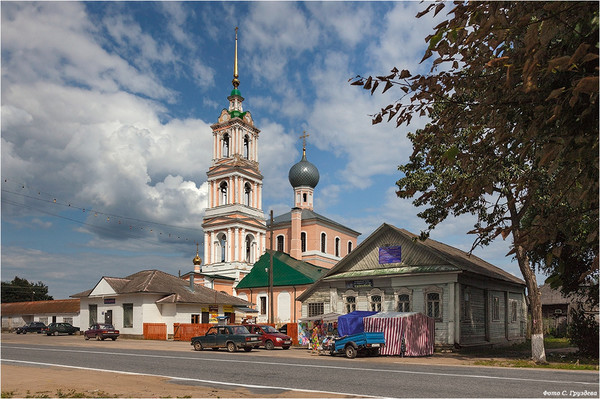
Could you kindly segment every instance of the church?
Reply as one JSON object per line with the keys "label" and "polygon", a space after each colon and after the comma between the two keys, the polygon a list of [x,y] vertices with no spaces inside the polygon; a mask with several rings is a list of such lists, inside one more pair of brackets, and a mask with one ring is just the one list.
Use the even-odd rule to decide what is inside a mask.
{"label": "church", "polygon": [[[212,163],[207,173],[209,190],[208,203],[202,225],[204,232],[204,265],[199,268],[198,260],[194,259],[196,281],[206,284],[214,280],[210,276],[218,276],[222,281],[231,280],[231,291],[226,288],[222,290],[237,296],[235,287],[250,272],[257,261],[270,249],[290,256],[286,258],[308,263],[308,270],[312,267],[329,269],[355,248],[360,233],[321,215],[314,211],[315,190],[320,178],[317,167],[309,162],[306,155],[306,133],[300,137],[304,140],[302,159],[290,168],[289,179],[293,192],[293,207],[291,211],[267,221],[262,206],[263,177],[259,168],[258,150],[260,130],[255,126],[251,113],[243,109],[244,100],[239,89],[237,32],[236,30],[233,87],[228,98],[229,106],[221,111],[217,122],[211,126],[213,136]],[[259,302],[259,306],[269,306],[268,300]],[[287,317],[282,322],[292,320],[296,317]],[[264,313],[266,309],[257,309]]]}

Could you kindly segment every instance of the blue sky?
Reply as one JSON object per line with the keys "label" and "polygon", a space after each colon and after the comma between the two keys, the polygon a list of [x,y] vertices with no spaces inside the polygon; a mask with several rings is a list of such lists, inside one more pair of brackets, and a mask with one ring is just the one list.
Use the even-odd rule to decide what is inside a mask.
{"label": "blue sky", "polygon": [[[411,201],[396,198],[395,182],[401,177],[397,169],[412,152],[406,134],[427,122],[416,117],[409,127],[395,128],[395,123],[372,126],[370,116],[401,95],[393,90],[373,96],[347,82],[356,75],[387,74],[394,66],[426,74],[430,65],[420,65],[426,37],[444,16],[414,18],[426,6],[416,2],[40,2],[1,2],[2,11],[2,170],[2,282],[17,276],[49,285],[49,293],[57,300],[93,287],[103,276],[123,276],[145,269],[159,269],[175,275],[192,270],[197,241],[203,246],[202,220],[207,197],[206,174],[212,158],[212,125],[227,102],[233,76],[234,28],[239,26],[239,88],[259,130],[259,162],[264,177],[263,208],[266,216],[272,208],[277,216],[292,207],[292,190],[287,178],[288,169],[301,158],[302,131],[309,133],[307,156],[322,175],[315,193],[315,211],[361,232],[359,243],[384,222],[418,233],[426,227]],[[466,234],[476,221],[471,216],[447,220],[434,231],[431,238],[468,251],[475,237]],[[506,257],[510,244],[500,240],[474,254],[520,277],[517,263]]]}

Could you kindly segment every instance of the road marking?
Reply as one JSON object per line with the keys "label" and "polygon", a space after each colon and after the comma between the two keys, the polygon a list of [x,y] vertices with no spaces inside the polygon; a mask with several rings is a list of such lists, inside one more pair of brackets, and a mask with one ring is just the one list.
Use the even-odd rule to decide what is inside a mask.
{"label": "road marking", "polygon": [[[341,366],[301,364],[274,362],[257,361],[230,359],[203,358],[184,356],[174,356],[143,354],[113,352],[80,350],[66,349],[57,349],[49,348],[42,350],[61,352],[70,352],[92,354],[114,355],[138,357],[163,358],[170,359],[196,360],[220,362],[243,363],[281,366],[330,369],[336,369],[358,371],[372,371],[380,373],[385,373],[408,374],[438,376],[451,377],[458,377],[482,379],[504,380],[528,382],[556,383],[592,385],[597,385],[597,382],[567,381],[548,380],[527,378],[509,377],[481,375],[472,375],[449,373],[430,372],[399,370],[381,369],[358,367],[353,367],[350,365]],[[39,351],[40,349],[36,348],[9,346],[11,348]]]}
{"label": "road marking", "polygon": [[336,395],[371,398],[383,398],[378,396],[362,395],[348,393],[306,389],[261,385],[247,384],[221,381],[207,380],[194,378],[180,377],[156,374],[142,373],[103,369],[57,364],[16,360],[2,358],[1,362],[17,363],[40,366],[47,366],[73,369],[104,372],[119,374],[138,376],[144,376],[164,378],[170,379],[178,381],[196,382],[219,385],[224,385],[229,387],[233,386],[245,388],[260,389],[267,389],[282,390],[315,393],[319,394]]}

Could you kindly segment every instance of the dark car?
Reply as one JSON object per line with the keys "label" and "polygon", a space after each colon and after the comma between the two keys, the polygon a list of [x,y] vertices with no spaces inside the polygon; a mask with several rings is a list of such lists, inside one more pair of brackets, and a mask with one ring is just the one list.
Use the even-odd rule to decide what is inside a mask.
{"label": "dark car", "polygon": [[215,350],[226,347],[229,352],[234,352],[241,348],[248,352],[261,343],[258,335],[250,333],[246,327],[239,325],[230,325],[226,326],[216,326],[212,327],[202,336],[193,337],[190,344],[198,351],[208,348]]}
{"label": "dark car", "polygon": [[84,332],[84,336],[85,340],[89,340],[91,338],[96,338],[96,340],[104,340],[108,338],[112,339],[113,341],[116,340],[119,335],[119,330],[116,330],[112,324],[100,323],[98,324],[93,324],[89,329]]}
{"label": "dark car", "polygon": [[282,333],[273,327],[269,325],[261,325],[256,324],[252,325],[244,325],[251,333],[258,334],[260,337],[261,342],[260,346],[264,346],[265,349],[270,350],[276,347],[280,347],[283,349],[289,349],[292,344],[292,339],[287,335]]}
{"label": "dark car", "polygon": [[35,332],[39,334],[45,332],[46,326],[44,323],[40,322],[31,322],[23,326],[16,328],[16,333],[19,334],[25,334],[29,332]]}
{"label": "dark car", "polygon": [[48,336],[52,335],[67,334],[72,335],[80,331],[80,329],[71,325],[72,324],[64,322],[62,323],[50,323],[47,327],[46,331],[45,331]]}

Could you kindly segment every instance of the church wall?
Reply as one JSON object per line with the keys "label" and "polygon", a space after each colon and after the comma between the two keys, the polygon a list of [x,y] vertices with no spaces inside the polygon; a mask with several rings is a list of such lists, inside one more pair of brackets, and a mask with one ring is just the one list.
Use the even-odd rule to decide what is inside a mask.
{"label": "church wall", "polygon": [[[294,299],[306,290],[307,286],[300,286],[296,287],[290,286],[284,286],[282,287],[274,287],[273,294],[275,323],[285,323],[294,322],[301,318],[302,314],[302,303]],[[259,314],[255,314],[258,323],[267,323],[270,311],[269,304],[269,297],[268,288],[259,288],[257,289],[241,289],[237,290],[237,296],[254,304],[254,308],[259,310]],[[264,314],[260,313],[260,296],[266,297],[266,308]],[[280,298],[283,299],[280,303]]]}

